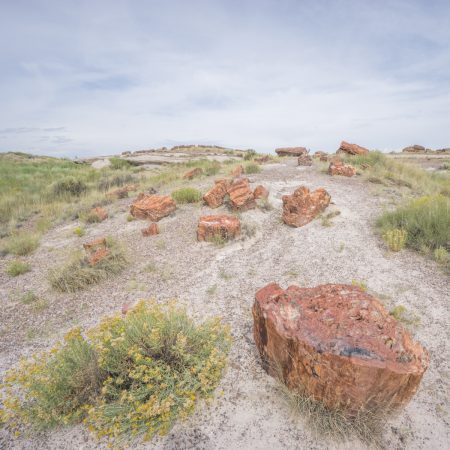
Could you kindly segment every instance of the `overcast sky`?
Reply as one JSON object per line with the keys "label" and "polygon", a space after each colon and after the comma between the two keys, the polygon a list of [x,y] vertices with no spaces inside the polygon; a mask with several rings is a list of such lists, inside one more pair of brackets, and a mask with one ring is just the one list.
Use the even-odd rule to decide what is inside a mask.
{"label": "overcast sky", "polygon": [[450,147],[450,1],[296,0],[210,1],[90,0],[0,0],[0,151],[16,150],[65,156],[104,154],[185,143],[207,143],[270,152],[276,147],[300,145],[316,150],[335,151],[342,139],[374,149],[391,150],[417,143],[433,148]]}

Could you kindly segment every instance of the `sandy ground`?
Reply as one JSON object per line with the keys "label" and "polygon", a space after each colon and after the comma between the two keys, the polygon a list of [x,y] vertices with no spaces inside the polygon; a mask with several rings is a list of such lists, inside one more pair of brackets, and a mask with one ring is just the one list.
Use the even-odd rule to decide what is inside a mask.
{"label": "sandy ground", "polygon": [[[74,325],[93,326],[104,315],[120,310],[122,303],[153,297],[161,301],[177,297],[198,320],[208,316],[219,315],[231,325],[234,339],[228,368],[212,402],[199,404],[195,414],[188,420],[175,426],[169,435],[145,444],[136,441],[132,448],[181,449],[302,449],[367,448],[356,439],[341,445],[313,436],[302,418],[293,414],[281,397],[274,380],[263,371],[253,340],[251,308],[255,291],[273,280],[285,287],[291,284],[310,286],[327,283],[349,283],[353,280],[366,283],[370,292],[377,293],[388,308],[401,304],[407,307],[409,314],[420,318],[420,324],[410,327],[413,333],[430,352],[431,363],[417,394],[405,410],[386,424],[384,436],[387,449],[429,449],[450,448],[449,405],[450,370],[449,281],[435,263],[411,252],[389,253],[374,232],[373,223],[378,214],[394,202],[396,193],[367,184],[359,178],[329,177],[314,167],[296,167],[293,159],[282,163],[263,166],[263,172],[250,177],[253,186],[261,183],[270,189],[270,201],[274,207],[269,213],[258,210],[242,213],[241,218],[252,236],[219,248],[211,244],[195,242],[197,217],[212,210],[198,206],[181,206],[174,216],[161,220],[162,235],[145,239],[141,235],[142,221],[126,222],[131,199],[121,200],[110,208],[113,217],[102,223],[88,226],[86,236],[79,238],[73,235],[74,223],[55,228],[44,238],[38,250],[28,258],[33,268],[31,272],[12,279],[5,274],[6,259],[0,259],[0,295],[2,302],[0,341],[0,374],[23,356],[48,347]],[[50,289],[46,280],[48,269],[63,263],[69,252],[89,240],[106,234],[112,235],[124,244],[130,259],[130,266],[117,277],[77,294],[57,294]],[[304,184],[310,188],[325,187],[332,196],[331,210],[336,209],[342,214],[332,219],[333,225],[325,228],[319,218],[302,228],[290,228],[281,223],[281,196]],[[90,449],[106,447],[80,425],[13,439],[5,429],[0,430],[0,448]],[[26,290],[33,290],[47,302],[39,307],[23,304],[16,298]],[[212,185],[212,178],[190,183],[204,190]],[[150,264],[157,269],[149,272],[145,269]]]}

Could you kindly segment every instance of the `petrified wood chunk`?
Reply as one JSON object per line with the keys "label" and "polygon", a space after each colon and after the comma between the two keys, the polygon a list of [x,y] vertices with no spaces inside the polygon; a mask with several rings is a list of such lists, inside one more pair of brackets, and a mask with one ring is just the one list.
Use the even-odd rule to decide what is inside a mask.
{"label": "petrified wood chunk", "polygon": [[227,192],[229,196],[230,204],[231,208],[235,211],[243,211],[255,208],[256,204],[254,196],[249,184],[249,180],[246,178],[237,178],[233,180],[228,188]]}
{"label": "petrified wood chunk", "polygon": [[241,177],[244,172],[244,169],[242,165],[238,165],[232,170],[231,175],[232,177],[236,178]]}
{"label": "petrified wood chunk", "polygon": [[313,161],[311,156],[307,154],[303,155],[298,157],[298,165],[301,166],[311,166]]}
{"label": "petrified wood chunk", "polygon": [[159,234],[159,228],[157,223],[153,222],[146,228],[141,230],[142,235],[145,237],[147,237]]}
{"label": "petrified wood chunk", "polygon": [[355,286],[326,284],[311,289],[292,286],[284,290],[273,282],[257,292],[253,308],[254,326],[254,338],[266,369],[271,375],[279,376],[290,389],[301,388],[315,399],[321,401],[330,409],[339,408],[352,415],[361,410],[388,406],[392,408],[400,407],[408,402],[416,392],[422,377],[429,364],[428,352],[419,344],[413,341],[407,331],[389,314],[378,300]]}
{"label": "petrified wood chunk", "polygon": [[350,177],[354,176],[356,174],[356,170],[353,166],[344,164],[340,161],[332,161],[329,166],[328,170],[328,174],[333,176],[334,175],[339,175],[343,176]]}
{"label": "petrified wood chunk", "polygon": [[217,179],[214,186],[203,196],[203,199],[208,206],[212,208],[216,208],[222,205],[224,200],[225,195],[227,194],[227,190],[231,182],[227,179]]}
{"label": "petrified wood chunk", "polygon": [[363,147],[356,144],[353,144],[342,141],[338,150],[337,153],[346,153],[352,155],[363,155],[369,153],[369,150]]}
{"label": "petrified wood chunk", "polygon": [[237,217],[230,215],[210,215],[206,216],[201,216],[198,223],[197,236],[198,241],[207,241],[219,236],[223,239],[228,240],[239,235],[240,231],[240,222]]}
{"label": "petrified wood chunk", "polygon": [[106,238],[99,238],[93,241],[83,244],[84,249],[86,252],[86,259],[87,263],[91,266],[95,266],[106,257],[111,253],[107,247],[107,243]]}
{"label": "petrified wood chunk", "polygon": [[274,151],[276,152],[278,156],[297,156],[297,157],[308,153],[308,150],[304,147],[289,147],[285,148],[278,148]]}
{"label": "petrified wood chunk", "polygon": [[183,179],[192,179],[199,176],[203,174],[203,172],[202,168],[197,167],[187,172],[183,175]]}
{"label": "petrified wood chunk", "polygon": [[149,219],[152,221],[156,222],[172,213],[176,208],[175,201],[169,196],[150,195],[141,193],[132,204],[130,210],[131,215],[140,219]]}
{"label": "petrified wood chunk", "polygon": [[283,203],[283,213],[282,218],[285,223],[291,226],[298,227],[305,225],[311,221],[329,205],[331,197],[324,188],[320,188],[313,192],[311,192],[306,186],[302,186],[297,188],[292,195],[283,195],[282,199]]}
{"label": "petrified wood chunk", "polygon": [[253,192],[254,199],[267,199],[269,195],[269,193],[268,189],[261,185],[257,185]]}

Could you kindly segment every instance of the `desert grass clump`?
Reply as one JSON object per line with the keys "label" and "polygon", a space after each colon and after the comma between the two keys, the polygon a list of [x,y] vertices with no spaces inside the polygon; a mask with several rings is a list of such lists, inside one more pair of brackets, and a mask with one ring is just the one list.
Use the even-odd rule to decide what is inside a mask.
{"label": "desert grass clump", "polygon": [[450,200],[440,195],[422,197],[411,201],[392,212],[386,212],[379,218],[377,224],[380,228],[383,234],[390,230],[397,229],[405,230],[407,234],[406,237],[405,245],[416,250],[421,251],[426,248],[433,252],[440,247],[450,250]]}
{"label": "desert grass clump", "polygon": [[261,169],[259,165],[255,163],[252,162],[245,165],[245,173],[248,174],[253,174],[260,173],[261,171]]}
{"label": "desert grass clump", "polygon": [[10,236],[4,240],[4,249],[5,253],[10,253],[18,256],[22,256],[27,255],[33,252],[38,246],[40,237],[38,233],[27,232],[23,232],[15,233]]}
{"label": "desert grass clump", "polygon": [[383,239],[384,239],[389,249],[394,252],[398,252],[404,248],[407,238],[407,231],[402,229],[394,228],[396,229],[390,229],[386,231],[383,235]]}
{"label": "desert grass clump", "polygon": [[6,269],[6,273],[12,277],[15,277],[28,272],[32,269],[29,263],[27,263],[17,260],[16,260],[9,263]]}
{"label": "desert grass clump", "polygon": [[72,196],[79,197],[87,191],[88,187],[86,183],[81,180],[71,176],[72,177],[67,177],[55,182],[51,186],[52,193],[56,196]]}
{"label": "desert grass clump", "polygon": [[176,202],[180,204],[189,203],[194,203],[199,202],[202,198],[202,193],[198,190],[194,188],[188,187],[184,187],[186,188],[181,188],[176,190],[172,192],[171,196]]}
{"label": "desert grass clump", "polygon": [[433,253],[434,259],[440,264],[450,266],[450,253],[444,247],[440,246],[441,247],[436,248]]}
{"label": "desert grass clump", "polygon": [[121,170],[129,168],[132,166],[130,162],[128,160],[117,157],[112,157],[110,158],[109,159],[110,163],[110,168],[114,170]]}
{"label": "desert grass clump", "polygon": [[80,237],[84,236],[86,232],[84,228],[79,226],[75,228],[73,232],[76,236]]}
{"label": "desert grass clump", "polygon": [[184,419],[193,412],[198,399],[210,397],[217,385],[224,370],[231,341],[229,330],[217,319],[211,319],[199,324],[194,323],[184,310],[172,302],[162,305],[152,301],[141,301],[124,316],[117,315],[104,319],[101,324],[87,332],[85,338],[78,327],[65,336],[65,342],[47,353],[21,363],[17,369],[10,370],[6,378],[5,422],[11,426],[23,422],[43,428],[57,425],[83,421],[97,436],[113,439],[115,444],[120,443],[133,436],[143,435],[148,440],[154,435],[167,433],[178,419]]}
{"label": "desert grass clump", "polygon": [[121,272],[127,265],[127,260],[123,251],[119,245],[108,238],[107,243],[108,254],[96,264],[92,266],[86,261],[86,257],[77,252],[73,257],[71,261],[63,267],[51,270],[49,274],[49,281],[51,286],[56,290],[60,292],[75,292],[86,288],[90,285],[96,284],[112,276]]}
{"label": "desert grass clump", "polygon": [[383,428],[391,411],[388,405],[370,410],[362,410],[353,415],[348,415],[345,411],[338,409],[329,409],[325,405],[308,394],[306,390],[301,387],[297,389],[293,390],[288,389],[284,383],[280,380],[279,387],[282,396],[295,415],[305,420],[312,433],[317,439],[326,440],[333,442],[344,442],[349,441],[356,437],[371,448],[381,449],[385,448],[383,444]]}

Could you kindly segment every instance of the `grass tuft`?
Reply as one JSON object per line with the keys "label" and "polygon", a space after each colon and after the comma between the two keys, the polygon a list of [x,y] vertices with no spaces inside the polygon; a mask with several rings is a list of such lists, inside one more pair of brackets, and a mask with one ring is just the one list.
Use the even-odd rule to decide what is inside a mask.
{"label": "grass tuft", "polygon": [[78,254],[74,255],[71,262],[61,268],[51,270],[49,274],[49,280],[52,287],[59,292],[75,292],[84,289],[90,285],[98,283],[108,278],[113,275],[121,272],[127,264],[127,260],[122,250],[114,241],[108,240],[108,246],[109,254],[94,266],[90,266],[83,255]]}
{"label": "grass tuft", "polygon": [[10,262],[7,267],[6,272],[9,276],[15,277],[28,272],[32,269],[29,263],[27,263],[17,260]]}
{"label": "grass tuft", "polygon": [[199,202],[202,198],[202,193],[198,190],[190,187],[181,188],[176,190],[172,192],[171,196],[176,202],[180,204],[189,203],[194,203]]}
{"label": "grass tuft", "polygon": [[383,238],[388,246],[389,249],[394,252],[398,252],[404,248],[407,238],[407,231],[402,229],[389,229],[383,234]]}
{"label": "grass tuft", "polygon": [[4,240],[4,251],[18,256],[22,256],[27,255],[31,253],[38,247],[39,243],[39,233],[23,232],[20,233],[16,233]]}
{"label": "grass tuft", "polygon": [[253,174],[260,173],[261,171],[261,169],[259,165],[255,163],[252,162],[245,165],[245,173],[248,174]]}

